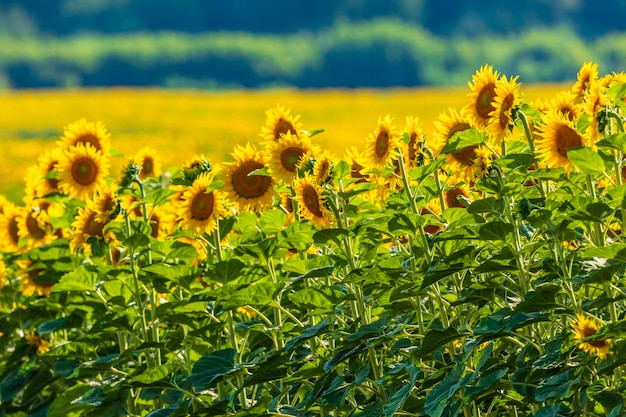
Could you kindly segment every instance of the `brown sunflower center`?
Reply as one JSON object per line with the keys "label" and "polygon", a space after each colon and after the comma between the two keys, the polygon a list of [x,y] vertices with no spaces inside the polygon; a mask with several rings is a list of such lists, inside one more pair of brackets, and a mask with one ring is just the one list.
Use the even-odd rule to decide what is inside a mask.
{"label": "brown sunflower center", "polygon": [[480,118],[484,119],[488,119],[490,113],[495,109],[492,103],[495,96],[495,83],[489,83],[482,88],[478,95],[476,102],[476,111]]}
{"label": "brown sunflower center", "polygon": [[464,131],[470,128],[470,127],[469,123],[463,122],[459,122],[461,123],[457,123],[451,127],[448,131],[447,137],[446,139],[448,140],[452,138],[452,137],[455,133]]}
{"label": "brown sunflower center", "polygon": [[459,201],[457,197],[463,195],[465,195],[461,189],[462,188],[457,188],[452,190],[445,192],[445,197],[447,206],[450,208],[465,208],[465,206]]}
{"label": "brown sunflower center", "polygon": [[559,108],[559,112],[566,116],[569,121],[573,121],[574,119],[575,114],[572,108],[568,106],[565,106],[560,109]]}
{"label": "brown sunflower center", "polygon": [[213,192],[202,192],[196,194],[193,199],[190,206],[191,218],[197,220],[203,221],[208,219],[212,215],[214,207],[214,199]]}
{"label": "brown sunflower center", "polygon": [[328,160],[324,160],[319,164],[318,171],[318,179],[319,181],[323,181],[330,175],[331,165],[330,167],[330,162]]}
{"label": "brown sunflower center", "polygon": [[[58,186],[59,182],[58,179],[54,178],[46,178],[45,180],[49,188],[55,191],[58,190]],[[51,173],[54,169],[54,166],[59,162],[57,161],[53,161],[48,165],[46,173],[47,175]]]}
{"label": "brown sunflower center", "polygon": [[375,151],[377,157],[381,158],[385,156],[388,152],[389,148],[389,131],[383,130],[376,136]]}
{"label": "brown sunflower center", "polygon": [[96,220],[96,213],[92,211],[86,219],[85,218],[83,233],[89,236],[103,238],[103,231],[105,224]]}
{"label": "brown sunflower center", "polygon": [[253,160],[242,162],[242,164],[233,172],[231,179],[234,190],[239,197],[250,199],[258,198],[264,195],[271,186],[271,177],[264,175],[248,175],[256,170],[263,168],[264,166],[261,162]]}
{"label": "brown sunflower center", "polygon": [[417,158],[417,137],[418,137],[417,133],[413,132],[410,135],[410,140],[408,144],[409,154],[409,160],[414,162]]}
{"label": "brown sunflower center", "polygon": [[159,216],[155,213],[153,213],[151,218],[150,219],[149,223],[151,228],[151,237],[156,238],[158,238],[160,225],[160,220]]}
{"label": "brown sunflower center", "polygon": [[280,137],[288,132],[297,137],[297,133],[293,125],[287,120],[281,117],[278,120],[274,128],[274,137],[277,142],[280,138]]}
{"label": "brown sunflower center", "polygon": [[71,172],[73,180],[80,185],[85,186],[90,185],[96,180],[98,173],[98,166],[95,161],[91,158],[87,157],[83,157],[73,162],[71,169]]}
{"label": "brown sunflower center", "polygon": [[297,164],[302,157],[306,152],[302,148],[298,147],[290,147],[283,150],[280,154],[280,158],[281,164],[284,169],[289,172],[295,172]]}
{"label": "brown sunflower center", "polygon": [[145,176],[150,176],[154,174],[154,163],[152,159],[150,158],[144,158],[142,164],[142,174]]}
{"label": "brown sunflower center", "polygon": [[473,145],[464,148],[457,152],[450,154],[453,158],[463,165],[468,166],[473,164],[476,157],[476,152],[477,146]]}
{"label": "brown sunflower center", "polygon": [[510,123],[510,111],[513,106],[514,98],[513,94],[508,94],[504,99],[502,103],[499,118],[500,127],[503,129],[506,129]]}
{"label": "brown sunflower center", "polygon": [[312,185],[308,185],[303,188],[302,193],[303,201],[306,207],[314,216],[319,217],[324,217],[320,207],[319,197],[317,191]]}
{"label": "brown sunflower center", "polygon": [[557,152],[563,157],[567,158],[567,151],[569,148],[582,146],[582,139],[580,135],[572,128],[566,125],[558,126],[555,137]]}
{"label": "brown sunflower center", "polygon": [[26,228],[28,232],[29,236],[36,240],[39,240],[44,238],[46,234],[45,230],[40,227],[38,221],[30,213],[26,219]]}
{"label": "brown sunflower center", "polygon": [[82,144],[88,144],[92,146],[97,150],[101,151],[102,149],[101,145],[100,140],[97,136],[87,133],[75,139],[75,145]]}
{"label": "brown sunflower center", "polygon": [[17,245],[19,241],[19,231],[17,217],[14,216],[14,217],[9,220],[8,227],[9,235],[13,243]]}

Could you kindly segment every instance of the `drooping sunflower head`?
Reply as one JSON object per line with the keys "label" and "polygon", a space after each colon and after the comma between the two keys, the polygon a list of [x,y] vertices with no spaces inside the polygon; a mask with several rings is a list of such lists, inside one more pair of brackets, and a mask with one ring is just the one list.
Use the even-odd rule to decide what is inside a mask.
{"label": "drooping sunflower head", "polygon": [[210,233],[214,232],[217,228],[219,220],[225,218],[229,212],[227,208],[227,196],[224,192],[211,188],[214,180],[214,173],[210,172],[204,172],[198,176],[191,186],[187,187],[182,196],[182,201],[177,213],[179,225],[184,229],[189,230],[197,234]]}
{"label": "drooping sunflower head", "polygon": [[18,206],[8,201],[3,207],[3,214],[0,214],[0,251],[9,252],[16,252],[20,251],[19,219],[25,209],[24,207]]}
{"label": "drooping sunflower head", "polygon": [[573,165],[567,155],[567,150],[574,147],[588,146],[589,142],[587,138],[576,130],[573,124],[566,115],[553,111],[549,111],[544,117],[542,126],[540,126],[539,133],[535,141],[535,150],[537,155],[545,166],[551,168],[556,168],[563,167],[566,173],[571,172]]}
{"label": "drooping sunflower head", "polygon": [[366,140],[365,160],[368,168],[374,170],[383,170],[386,168],[391,167],[393,163],[393,159],[397,158],[398,154],[397,148],[399,147],[399,132],[390,114],[378,119],[378,126],[376,130],[369,134]]}
{"label": "drooping sunflower head", "polygon": [[161,162],[158,156],[156,151],[150,147],[144,147],[137,152],[133,158],[135,164],[140,167],[140,171],[138,177],[142,180],[152,177],[152,178],[156,178],[160,176],[162,171]]}
{"label": "drooping sunflower head", "polygon": [[63,153],[59,161],[55,166],[55,170],[58,174],[59,184],[59,188],[72,197],[76,197],[83,200],[105,184],[105,180],[109,172],[109,159],[90,145],[79,144],[67,150]]}
{"label": "drooping sunflower head", "polygon": [[266,153],[267,165],[270,172],[277,180],[281,180],[287,184],[291,184],[296,176],[298,164],[303,157],[310,151],[313,156],[318,153],[318,149],[314,148],[309,137],[305,136],[297,137],[288,132],[277,141],[269,142],[266,148]]}
{"label": "drooping sunflower head", "polygon": [[331,215],[329,209],[325,206],[326,198],[322,187],[316,183],[315,179],[310,174],[306,173],[304,177],[298,178],[294,181],[294,187],[295,195],[294,199],[298,204],[298,211],[300,216],[309,220],[314,225],[319,228],[329,227]]}
{"label": "drooping sunflower head", "polygon": [[489,65],[484,65],[472,76],[472,80],[467,84],[472,91],[468,94],[469,102],[462,110],[462,113],[471,121],[473,125],[479,128],[485,128],[490,120],[492,113],[495,109],[496,86],[499,75],[498,71],[494,71],[493,67]]}
{"label": "drooping sunflower head", "polygon": [[263,126],[261,135],[267,142],[277,142],[284,135],[288,133],[297,138],[301,136],[302,130],[302,125],[298,120],[300,115],[292,116],[291,111],[278,104],[277,106],[266,111],[266,121],[264,126]]}
{"label": "drooping sunflower head", "polygon": [[64,128],[64,135],[58,143],[63,150],[68,150],[78,145],[90,145],[102,155],[107,156],[110,148],[110,136],[105,126],[101,121],[93,122],[88,122],[86,119],[82,118]]}
{"label": "drooping sunflower head", "polygon": [[18,235],[27,241],[29,247],[37,247],[54,239],[52,232],[52,226],[45,220],[49,219],[44,215],[36,215],[38,214],[32,207],[28,207],[24,210],[22,210],[18,218]]}
{"label": "drooping sunflower head", "polygon": [[334,156],[330,154],[330,152],[324,149],[315,159],[313,166],[313,176],[317,183],[321,185],[329,183],[332,179],[333,172],[334,168]]}
{"label": "drooping sunflower head", "polygon": [[518,77],[512,77],[507,80],[506,75],[496,81],[495,96],[493,103],[494,111],[490,114],[490,118],[486,129],[487,133],[498,143],[509,138],[511,130],[514,125],[513,114],[513,109],[521,104],[521,100],[520,85],[517,81]]}
{"label": "drooping sunflower head", "polygon": [[95,219],[99,222],[103,223],[107,223],[115,220],[121,213],[120,207],[121,201],[118,195],[118,188],[116,184],[111,184],[97,190],[93,197],[87,200],[87,205],[91,206],[96,213]]}
{"label": "drooping sunflower head", "polygon": [[598,64],[590,62],[584,62],[577,75],[577,80],[572,86],[570,91],[573,97],[575,102],[582,102],[587,93],[592,82],[598,79],[599,73],[598,68]]}
{"label": "drooping sunflower head", "polygon": [[356,179],[355,184],[366,182],[368,181],[368,174],[363,172],[366,164],[364,160],[364,156],[354,147],[346,150],[344,160],[349,164],[350,168],[350,176],[352,179]]}
{"label": "drooping sunflower head", "polygon": [[264,154],[256,149],[253,145],[247,144],[244,146],[237,145],[233,154],[234,162],[224,164],[224,168],[219,176],[224,182],[224,190],[228,195],[229,200],[237,204],[241,211],[249,210],[256,211],[271,206],[274,193],[274,178],[266,173],[261,172],[266,166]]}
{"label": "drooping sunflower head", "polygon": [[424,151],[425,141],[425,135],[421,123],[417,117],[409,116],[406,119],[405,125],[403,130],[406,135],[408,135],[409,141],[406,147],[406,151],[404,156],[405,162],[408,168],[420,166],[424,165],[426,162]]}
{"label": "drooping sunflower head", "polygon": [[575,322],[571,321],[571,326],[575,333],[575,340],[581,349],[591,354],[595,354],[602,359],[606,358],[610,351],[611,339],[607,339],[592,341],[582,341],[586,338],[595,335],[601,327],[595,319],[589,318],[582,314],[577,314]]}

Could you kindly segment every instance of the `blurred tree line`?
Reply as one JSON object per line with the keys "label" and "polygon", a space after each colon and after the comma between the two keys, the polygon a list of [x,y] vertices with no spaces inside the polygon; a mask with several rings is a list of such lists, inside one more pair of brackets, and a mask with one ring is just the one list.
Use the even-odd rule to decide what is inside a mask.
{"label": "blurred tree line", "polygon": [[526,81],[561,81],[573,79],[583,61],[593,60],[601,64],[601,72],[622,71],[626,64],[625,32],[626,0],[528,0],[523,2],[506,0],[466,0],[462,2],[415,0],[320,0],[303,2],[282,0],[260,1],[246,0],[3,0],[0,4],[0,87],[19,88],[39,87],[127,85],[220,88],[284,86],[309,87],[371,87],[463,84],[481,64],[489,63],[510,74],[522,74]]}

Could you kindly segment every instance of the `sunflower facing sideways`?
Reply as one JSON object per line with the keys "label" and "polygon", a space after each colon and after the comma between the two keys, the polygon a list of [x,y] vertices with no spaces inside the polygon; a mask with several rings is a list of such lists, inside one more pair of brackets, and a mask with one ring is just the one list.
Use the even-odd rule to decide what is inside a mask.
{"label": "sunflower facing sideways", "polygon": [[296,137],[301,137],[302,125],[298,120],[300,115],[292,116],[289,110],[278,104],[277,106],[266,111],[266,119],[265,126],[263,126],[261,136],[268,142],[274,142],[279,140],[284,135],[288,133]]}
{"label": "sunflower facing sideways", "polygon": [[282,180],[287,184],[291,184],[295,178],[298,164],[304,155],[310,152],[314,156],[318,151],[312,147],[310,138],[305,136],[299,137],[286,132],[278,141],[268,143],[266,149],[267,166],[272,175],[278,180]]}
{"label": "sunflower facing sideways", "polygon": [[30,192],[32,198],[43,197],[60,192],[58,176],[54,171],[55,166],[58,164],[62,157],[62,150],[58,147],[41,154],[38,159],[38,163],[30,169],[26,180],[27,188]]}
{"label": "sunflower facing sideways", "polygon": [[575,340],[581,349],[591,354],[595,354],[602,359],[606,358],[610,350],[611,339],[598,340],[594,341],[581,341],[586,338],[595,335],[601,327],[595,319],[585,317],[583,314],[577,314],[576,318],[576,322],[571,322],[571,326],[575,333]]}
{"label": "sunflower facing sideways", "polygon": [[59,162],[55,167],[58,174],[59,184],[59,188],[72,197],[76,197],[83,200],[94,193],[97,189],[104,185],[107,176],[109,171],[109,162],[108,157],[104,156],[91,145],[78,144],[64,152]]}
{"label": "sunflower facing sideways", "polygon": [[[428,147],[432,150],[437,157],[456,133],[466,131],[471,127],[467,119],[456,111],[452,109],[448,113],[441,113],[433,122],[435,126],[436,130]],[[474,161],[476,158],[476,150],[479,145],[472,145],[446,155],[448,171],[464,179],[469,180],[473,179],[474,173]]]}
{"label": "sunflower facing sideways", "polygon": [[179,225],[184,229],[190,230],[197,234],[205,233],[209,234],[217,229],[218,220],[223,219],[229,212],[226,206],[227,202],[227,194],[218,190],[206,191],[212,185],[215,175],[211,172],[204,172],[195,179],[192,185],[188,187],[183,193],[181,203],[177,213],[178,217]]}
{"label": "sunflower facing sideways", "polygon": [[423,151],[425,143],[425,135],[421,123],[417,117],[409,116],[406,119],[405,125],[403,131],[408,135],[409,139],[404,157],[407,168],[410,168],[424,165],[424,155]]}
{"label": "sunflower facing sideways", "polygon": [[575,102],[579,103],[583,101],[587,93],[592,82],[598,79],[599,73],[598,69],[598,65],[591,62],[585,62],[582,66],[577,75],[577,80],[572,86],[570,91],[573,97]]}
{"label": "sunflower facing sideways", "polygon": [[7,202],[3,207],[3,212],[0,216],[0,251],[9,252],[16,252],[20,250],[19,244],[20,242],[19,228],[18,224],[20,216],[25,208],[20,206],[16,206],[13,202]]}
{"label": "sunflower facing sideways", "polygon": [[70,244],[70,250],[74,253],[83,250],[90,255],[91,251],[91,243],[90,239],[96,239],[100,241],[105,241],[105,235],[104,228],[108,222],[97,220],[98,213],[96,211],[93,204],[88,204],[83,208],[79,208],[76,216],[71,226],[72,230]]}
{"label": "sunflower facing sideways", "polygon": [[306,173],[304,177],[296,179],[294,183],[295,196],[294,199],[298,204],[298,212],[301,217],[309,220],[314,225],[319,228],[330,227],[330,218],[331,214],[329,209],[325,207],[326,198],[323,194],[323,188],[319,186],[310,174]]}
{"label": "sunflower facing sideways", "polygon": [[377,129],[368,135],[366,142],[366,148],[364,154],[364,158],[369,169],[374,170],[383,170],[392,166],[394,161],[398,156],[398,151],[396,150],[399,146],[399,133],[391,116],[388,115],[383,118],[379,118]]}
{"label": "sunflower facing sideways", "polygon": [[244,146],[237,145],[232,155],[235,161],[230,163],[225,163],[223,168],[220,174],[220,178],[224,181],[224,190],[228,195],[229,200],[237,204],[240,211],[244,211],[248,210],[255,211],[271,206],[274,193],[274,178],[266,174],[254,174],[255,171],[262,169],[266,167],[264,156],[262,152],[257,150],[254,146],[248,143]]}
{"label": "sunflower facing sideways", "polygon": [[549,111],[544,117],[542,126],[540,126],[538,135],[535,140],[535,150],[538,156],[548,168],[556,168],[563,167],[568,175],[574,166],[567,156],[567,150],[574,147],[587,146],[589,141],[580,133],[576,130],[566,115],[553,111]]}
{"label": "sunflower facing sideways", "polygon": [[149,147],[145,147],[141,149],[134,155],[133,160],[140,168],[139,179],[144,180],[151,177],[154,178],[158,178],[161,174],[161,162],[157,156],[157,152],[153,149]]}
{"label": "sunflower facing sideways", "polygon": [[86,121],[88,120],[82,118],[64,128],[64,135],[58,143],[62,149],[69,149],[80,144],[85,145],[89,144],[102,155],[108,155],[110,147],[110,136],[106,128],[103,123],[99,121],[95,123]]}
{"label": "sunflower facing sideways", "polygon": [[46,222],[47,216],[42,213],[38,216],[36,211],[33,211],[33,207],[27,207],[26,209],[22,210],[17,220],[18,222],[18,235],[27,241],[29,247],[37,247],[54,239],[54,236],[51,234],[52,226]]}
{"label": "sunflower facing sideways", "polygon": [[470,120],[474,126],[481,128],[485,128],[491,120],[491,116],[495,109],[496,87],[499,76],[498,71],[494,71],[492,66],[488,65],[483,65],[472,77],[472,81],[467,83],[471,90],[468,96],[470,101],[462,110],[462,114]]}
{"label": "sunflower facing sideways", "polygon": [[521,104],[521,100],[520,89],[520,85],[517,81],[518,77],[511,77],[508,81],[505,75],[501,79],[496,82],[495,95],[493,102],[494,111],[490,114],[490,119],[487,124],[486,131],[493,139],[497,144],[509,138],[514,122],[512,117],[513,109]]}

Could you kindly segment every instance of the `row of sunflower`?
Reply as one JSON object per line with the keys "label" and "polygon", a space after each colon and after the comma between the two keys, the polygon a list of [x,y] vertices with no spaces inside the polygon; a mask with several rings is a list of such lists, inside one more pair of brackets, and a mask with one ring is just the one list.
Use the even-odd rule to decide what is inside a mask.
{"label": "row of sunflower", "polygon": [[479,69],[469,83],[468,105],[441,113],[430,136],[424,132],[417,117],[409,117],[400,128],[390,115],[381,117],[361,150],[353,148],[340,159],[314,143],[321,130],[305,130],[298,117],[279,105],[267,111],[260,145],[235,146],[232,161],[216,164],[197,154],[180,169],[163,172],[156,150],[140,149],[117,178],[110,173],[111,139],[103,123],[80,120],[66,127],[57,147],[43,154],[28,173],[24,205],[0,201],[0,265],[2,344],[1,405],[8,414],[91,415],[297,415],[492,415],[569,415],[573,414],[618,415],[625,409],[626,297],[623,227],[626,211],[624,178],[626,74],[617,72],[600,77],[596,64],[584,63],[572,88],[550,100],[524,103],[518,77],[503,76],[488,65]]}

